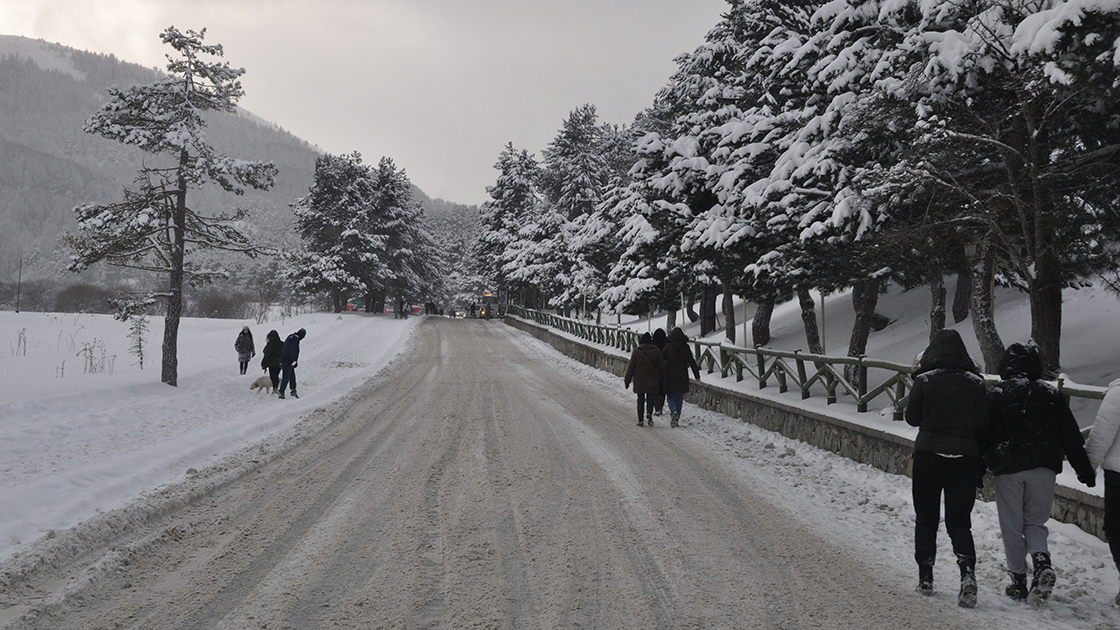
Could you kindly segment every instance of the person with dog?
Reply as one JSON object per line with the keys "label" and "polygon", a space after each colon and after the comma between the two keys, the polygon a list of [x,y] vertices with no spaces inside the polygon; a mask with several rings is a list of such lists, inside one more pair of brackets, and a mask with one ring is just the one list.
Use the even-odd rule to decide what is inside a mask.
{"label": "person with dog", "polygon": [[280,358],[281,351],[283,347],[283,343],[277,331],[274,329],[269,331],[266,338],[266,345],[262,352],[262,359],[261,364],[262,370],[267,370],[272,384],[272,394],[278,393],[278,389],[281,369]]}
{"label": "person with dog", "polygon": [[634,391],[637,395],[637,409],[638,419],[637,426],[643,426],[643,418],[652,428],[655,397],[660,389],[664,371],[664,361],[657,348],[653,343],[651,335],[647,332],[642,334],[639,340],[639,344],[632,352],[624,378],[624,385],[627,390],[633,381]]}
{"label": "person with dog", "polygon": [[[988,443],[996,445],[986,449],[987,466],[995,476],[997,510],[1011,584],[1005,590],[1005,594],[1017,601],[1029,600],[1036,604],[1050,596],[1057,578],[1048,549],[1046,523],[1050,518],[1056,479],[1067,459],[1076,472],[1079,481],[1090,487],[1095,485],[1095,469],[1086,451],[1079,427],[1063,395],[1057,388],[1042,380],[1043,368],[1038,346],[1033,343],[1013,343],[1006,349],[1000,365],[1001,382],[992,387],[989,397],[992,422]],[[1034,574],[1028,589],[1026,559],[1030,555]],[[997,456],[993,449],[1001,450],[1007,455]]]}
{"label": "person with dog", "polygon": [[918,428],[912,462],[912,491],[915,514],[915,558],[919,571],[918,593],[933,596],[933,569],[936,556],[942,497],[945,505],[945,524],[960,571],[959,607],[973,608],[977,605],[976,552],[971,527],[971,513],[975,504],[978,481],[982,478],[981,437],[989,424],[987,390],[979,370],[969,355],[961,337],[955,330],[941,329],[935,333],[912,375],[913,383],[904,416],[907,423]]}
{"label": "person with dog", "polygon": [[697,383],[701,380],[699,367],[688,345],[688,339],[680,327],[674,327],[667,337],[665,346],[661,352],[663,358],[666,362],[666,369],[663,390],[670,412],[670,427],[678,427],[682,411],[684,394],[689,392],[689,369],[693,372]]}
{"label": "person with dog", "polygon": [[278,395],[279,399],[285,399],[285,391],[290,382],[292,398],[298,398],[295,372],[298,362],[300,350],[300,342],[306,335],[306,330],[302,328],[287,337],[282,347],[280,355],[280,364],[282,375]]}
{"label": "person with dog", "polygon": [[246,374],[249,361],[255,356],[255,349],[252,334],[248,326],[244,326],[243,329],[235,341],[234,346],[238,356],[240,367],[240,375]]}

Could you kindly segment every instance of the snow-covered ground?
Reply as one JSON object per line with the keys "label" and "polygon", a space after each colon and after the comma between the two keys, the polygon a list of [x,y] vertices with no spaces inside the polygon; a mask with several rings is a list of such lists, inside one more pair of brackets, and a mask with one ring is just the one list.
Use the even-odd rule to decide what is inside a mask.
{"label": "snow-covered ground", "polygon": [[[151,350],[142,371],[129,351],[128,326],[106,316],[0,312],[0,563],[26,550],[37,540],[121,507],[159,501],[159,489],[188,480],[193,472],[225,459],[251,458],[251,453],[279,435],[294,431],[315,412],[339,400],[401,353],[420,318],[399,321],[387,316],[314,314],[252,326],[259,352],[268,329],[276,328],[283,337],[301,327],[308,329],[298,371],[301,399],[282,400],[247,389],[260,370],[239,376],[233,342],[244,321],[184,319],[180,336],[180,387],[159,384],[158,348],[163,322],[154,318],[148,336]],[[910,579],[912,520],[908,480],[687,405],[686,433],[828,535],[860,549],[872,563]],[[1110,603],[1120,584],[1104,543],[1072,526],[1052,522],[1051,544],[1060,578],[1053,602],[1042,611],[1029,611],[998,596],[1005,579],[994,504],[978,504],[973,521],[978,543],[982,602],[1029,624],[1048,618],[1059,627],[1120,627],[1120,613]],[[1078,383],[1104,386],[1115,377],[1120,360],[1120,338],[1106,331],[1120,302],[1102,291],[1068,293],[1064,312],[1063,369]],[[921,350],[928,338],[928,292],[918,291],[885,295],[878,311],[899,320],[871,338],[868,355],[905,363]],[[1005,343],[1027,339],[1030,324],[1024,297],[1003,292],[997,321]],[[831,354],[843,354],[851,319],[850,299],[836,294],[826,304],[827,344]],[[797,305],[782,305],[773,316],[774,347],[794,349],[805,345]],[[946,605],[955,605],[951,557],[943,531],[937,578]],[[113,359],[112,372],[84,373],[80,350],[101,345]],[[564,359],[560,364],[584,373],[593,386],[618,389],[618,396],[628,397],[615,378]],[[858,414],[859,420],[903,433],[911,429],[875,413]],[[794,394],[781,399],[825,411],[821,396],[802,402]],[[968,320],[957,326],[977,356]],[[838,404],[826,409],[851,420],[858,415]],[[779,397],[774,387],[763,392]]]}
{"label": "snow-covered ground", "polygon": [[[232,320],[182,319],[179,340],[179,387],[160,384],[160,352],[163,318],[151,318],[143,370],[130,352],[129,326],[104,315],[0,312],[0,562],[41,537],[132,502],[144,492],[184,479],[192,469],[200,468],[294,426],[305,415],[340,397],[377,372],[402,350],[420,318],[396,320],[389,316],[314,314],[260,324]],[[297,371],[300,399],[281,399],[249,390],[250,383],[262,374],[259,357],[268,331],[275,328],[283,338],[302,327],[307,330]],[[241,377],[233,344],[243,325],[250,325],[257,349],[248,374]],[[87,373],[83,352],[88,347],[104,366],[100,373]]]}

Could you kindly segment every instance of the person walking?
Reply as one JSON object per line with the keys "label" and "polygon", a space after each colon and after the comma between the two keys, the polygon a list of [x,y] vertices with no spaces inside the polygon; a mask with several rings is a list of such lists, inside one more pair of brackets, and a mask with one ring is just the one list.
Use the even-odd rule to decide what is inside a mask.
{"label": "person walking", "polygon": [[[1099,409],[1088,438],[1086,448],[1090,463],[1095,471],[1098,466],[1103,469],[1105,510],[1103,528],[1115,565],[1120,573],[1120,378],[1111,382]],[[1113,602],[1120,607],[1120,592]]]}
{"label": "person walking", "polygon": [[961,576],[958,605],[970,608],[977,605],[977,585],[975,577],[976,551],[971,529],[971,512],[975,504],[977,487],[983,472],[980,447],[980,434],[988,428],[988,400],[984,382],[975,364],[969,356],[960,335],[952,329],[941,329],[935,333],[912,375],[913,383],[905,413],[905,422],[918,428],[912,463],[912,491],[915,514],[915,557],[919,572],[918,592],[928,596],[933,594],[933,577],[942,499],[944,494],[946,530],[950,538]]}
{"label": "person walking", "polygon": [[653,417],[654,399],[660,387],[664,371],[665,363],[657,348],[652,342],[652,336],[648,333],[643,333],[639,339],[639,344],[632,352],[624,377],[625,388],[629,389],[632,381],[634,385],[634,391],[637,395],[637,411],[638,419],[637,426],[643,426],[643,417],[651,428],[653,424]]}
{"label": "person walking", "polygon": [[247,367],[249,362],[255,354],[255,349],[252,335],[248,326],[244,326],[242,330],[235,341],[234,347],[238,355],[241,376],[247,373]]}
{"label": "person walking", "polygon": [[283,343],[276,330],[270,330],[266,337],[266,345],[262,352],[262,358],[261,365],[262,369],[268,371],[272,385],[272,394],[278,393],[279,375],[281,370],[280,357]]}
{"label": "person walking", "polygon": [[298,398],[295,371],[298,361],[300,350],[300,342],[306,335],[306,330],[302,328],[288,336],[284,342],[280,355],[280,363],[282,374],[278,396],[281,400],[285,398],[285,390],[290,382],[292,398]]}
{"label": "person walking", "polygon": [[[658,392],[655,396],[654,403],[654,415],[662,417],[665,400],[664,379],[662,379]],[[667,341],[667,335],[664,329],[658,328],[653,332],[652,339],[653,344],[658,348],[659,355],[663,351]]]}
{"label": "person walking", "polygon": [[670,427],[678,427],[682,411],[684,394],[689,392],[689,382],[688,373],[691,368],[697,382],[701,381],[699,367],[688,345],[688,340],[681,328],[675,327],[668,335],[662,355],[666,362],[666,369],[663,389],[670,412]]}
{"label": "person walking", "polygon": [[[992,387],[989,398],[992,423],[989,442],[993,445],[986,450],[988,466],[995,476],[997,510],[1011,584],[1004,591],[1016,601],[1030,600],[1036,604],[1049,596],[1056,581],[1047,544],[1048,531],[1046,524],[1050,517],[1056,478],[1067,458],[1080,481],[1090,487],[1095,486],[1095,468],[1090,462],[1079,427],[1064,397],[1057,388],[1041,380],[1043,371],[1039,348],[1033,344],[1014,343],[1006,349],[1000,367],[1001,382]],[[1028,589],[1026,560],[1028,553],[1032,559],[1033,577]],[[1002,450],[1006,455],[999,457],[996,450]]]}

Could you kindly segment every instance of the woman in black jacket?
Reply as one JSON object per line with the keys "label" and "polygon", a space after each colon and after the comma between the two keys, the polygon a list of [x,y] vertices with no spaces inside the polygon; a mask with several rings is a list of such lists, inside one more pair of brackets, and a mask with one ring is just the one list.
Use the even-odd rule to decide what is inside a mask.
{"label": "woman in black jacket", "polygon": [[[1000,463],[989,457],[989,466],[995,476],[997,509],[1011,584],[1004,592],[1017,602],[1029,598],[1035,603],[1048,597],[1056,581],[1047,544],[1048,529],[1045,524],[1050,517],[1056,478],[1067,458],[1082,482],[1091,487],[1095,485],[1095,472],[1084,447],[1084,439],[1064,397],[1056,388],[1041,380],[1042,368],[1038,346],[1018,343],[1007,347],[1000,368],[1001,382],[992,388],[990,399],[992,423],[990,443],[1009,443],[1008,457]],[[1029,553],[1032,559],[1033,579],[1028,590],[1026,557]]]}
{"label": "woman in black jacket", "polygon": [[262,352],[262,358],[261,365],[262,369],[268,370],[273,387],[271,393],[276,394],[278,390],[280,369],[280,356],[283,344],[277,331],[271,329],[266,338],[266,345]]}
{"label": "woman in black jacket", "polygon": [[915,558],[919,568],[919,593],[932,596],[937,533],[939,525],[941,497],[944,493],[946,530],[951,540],[961,576],[958,604],[963,607],[975,607],[977,600],[975,573],[976,552],[971,529],[971,512],[975,503],[977,485],[983,471],[980,454],[980,435],[988,426],[988,404],[984,382],[957,332],[948,328],[936,332],[913,374],[913,383],[905,413],[907,423],[918,428],[912,466],[912,488],[915,513]]}

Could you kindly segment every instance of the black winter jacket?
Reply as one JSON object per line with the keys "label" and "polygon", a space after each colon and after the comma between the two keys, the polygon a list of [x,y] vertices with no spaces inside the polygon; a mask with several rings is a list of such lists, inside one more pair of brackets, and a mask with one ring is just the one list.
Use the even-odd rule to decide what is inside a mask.
{"label": "black winter jacket", "polygon": [[913,383],[905,413],[906,423],[920,428],[915,443],[915,450],[951,455],[979,457],[981,452],[981,435],[989,427],[988,402],[984,382],[957,332],[948,328],[939,331],[921,356],[918,369],[912,374]]}
{"label": "black winter jacket", "polygon": [[690,369],[698,380],[700,376],[699,368],[688,344],[688,340],[683,331],[678,327],[673,329],[668,335],[666,344],[661,353],[666,362],[664,382],[664,393],[689,393],[689,380],[688,373]]}
{"label": "black winter jacket", "polygon": [[261,365],[262,369],[273,368],[280,369],[280,355],[283,344],[277,331],[273,330],[268,333],[266,340],[266,345],[262,352],[262,358]]}
{"label": "black winter jacket", "polygon": [[990,395],[991,428],[985,437],[988,444],[1008,439],[1012,441],[1012,463],[997,474],[1010,474],[1044,467],[1060,473],[1066,458],[1080,477],[1094,477],[1094,471],[1084,447],[1084,439],[1065,398],[1056,388],[1041,379],[1042,366],[1037,346],[1017,343],[1008,347],[1001,363],[1000,375],[1003,380],[992,388]]}

